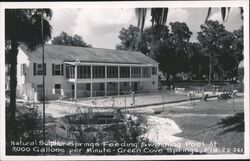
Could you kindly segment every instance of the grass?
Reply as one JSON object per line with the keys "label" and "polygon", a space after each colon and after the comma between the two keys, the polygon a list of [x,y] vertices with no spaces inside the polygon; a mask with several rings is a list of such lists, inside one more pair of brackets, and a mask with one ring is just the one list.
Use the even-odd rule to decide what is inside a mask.
{"label": "grass", "polygon": [[[183,132],[176,135],[184,138],[199,141],[203,141],[208,144],[212,141],[216,141],[218,147],[223,148],[235,148],[240,149],[244,148],[244,106],[242,98],[238,98],[234,100],[234,107],[232,99],[226,100],[211,100],[206,102],[202,101],[197,103],[196,102],[194,108],[192,104],[193,103],[184,105],[190,107],[186,109],[173,107],[170,107],[164,110],[161,114],[156,116],[163,117],[167,117],[173,119],[179,126]],[[185,115],[187,114],[193,114],[191,115]]]}

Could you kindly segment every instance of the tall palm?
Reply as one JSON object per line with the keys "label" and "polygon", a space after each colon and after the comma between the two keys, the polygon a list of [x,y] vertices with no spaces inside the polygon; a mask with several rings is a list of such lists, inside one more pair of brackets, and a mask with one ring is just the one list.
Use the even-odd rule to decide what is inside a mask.
{"label": "tall palm", "polygon": [[[10,111],[10,132],[15,140],[15,133],[16,120],[15,116],[16,110],[16,98],[17,76],[17,62],[18,48],[20,44],[25,44],[28,50],[33,51],[38,47],[42,45],[42,43],[46,41],[51,38],[51,32],[52,28],[49,22],[52,16],[52,10],[48,9],[5,9],[5,42],[9,41],[11,45],[10,44],[10,49],[9,56],[11,57],[10,62],[10,107],[9,105]],[[41,25],[43,22],[43,39],[42,41],[41,29]],[[42,20],[42,16],[44,17]]]}

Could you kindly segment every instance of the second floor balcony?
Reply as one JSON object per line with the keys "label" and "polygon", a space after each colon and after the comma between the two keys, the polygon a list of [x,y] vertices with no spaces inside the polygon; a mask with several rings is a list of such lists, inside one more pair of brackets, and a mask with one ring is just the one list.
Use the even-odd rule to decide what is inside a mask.
{"label": "second floor balcony", "polygon": [[67,64],[66,67],[66,79],[114,79],[136,79],[147,78],[151,78],[151,69],[152,67],[135,66],[137,67],[130,66],[125,66],[127,67],[121,66],[113,66],[111,67],[107,65],[98,66],[92,65],[77,65],[75,68],[75,65],[71,65]]}

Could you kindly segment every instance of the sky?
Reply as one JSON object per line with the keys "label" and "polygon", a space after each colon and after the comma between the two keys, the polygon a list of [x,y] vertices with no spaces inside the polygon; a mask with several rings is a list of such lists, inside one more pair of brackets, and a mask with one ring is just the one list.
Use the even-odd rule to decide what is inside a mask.
{"label": "sky", "polygon": [[[73,9],[53,9],[52,7],[53,13],[51,24],[53,29],[52,33],[52,37],[58,36],[63,30],[70,35],[76,34],[82,36],[83,40],[87,43],[91,45],[96,48],[104,48],[115,49],[116,44],[120,43],[118,36],[120,31],[122,27],[127,28],[131,24],[135,26],[137,25],[137,20],[135,14],[134,8],[95,8]],[[200,31],[200,25],[204,24],[205,19],[207,14],[207,8],[170,8],[168,13],[167,26],[171,22],[185,22],[193,34],[190,41],[197,41],[197,32]],[[223,23],[221,16],[219,8],[213,8],[209,19],[214,20],[218,20],[219,22],[224,24],[225,28],[229,31],[232,31],[240,28],[243,24],[242,20],[240,17],[240,12],[239,8],[231,8],[228,20]],[[147,18],[145,23],[145,27],[150,26],[150,13],[148,10],[147,14]]]}

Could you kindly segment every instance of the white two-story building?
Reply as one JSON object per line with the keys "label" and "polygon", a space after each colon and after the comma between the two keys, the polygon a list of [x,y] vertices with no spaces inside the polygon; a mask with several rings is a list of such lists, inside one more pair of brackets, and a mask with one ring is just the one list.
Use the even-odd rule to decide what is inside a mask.
{"label": "white two-story building", "polygon": [[[158,89],[158,63],[149,57],[139,52],[132,52],[109,49],[89,48],[47,44],[44,48],[45,66],[45,95],[46,99],[57,99],[59,94],[66,98],[76,98],[100,96],[116,95],[125,94],[132,90],[132,91],[139,92],[139,91],[148,92]],[[18,81],[17,90],[17,95],[29,100],[38,100],[41,98],[43,85],[42,84],[42,48],[39,48],[34,52],[27,51],[25,46],[20,46],[18,55],[17,76]]]}

